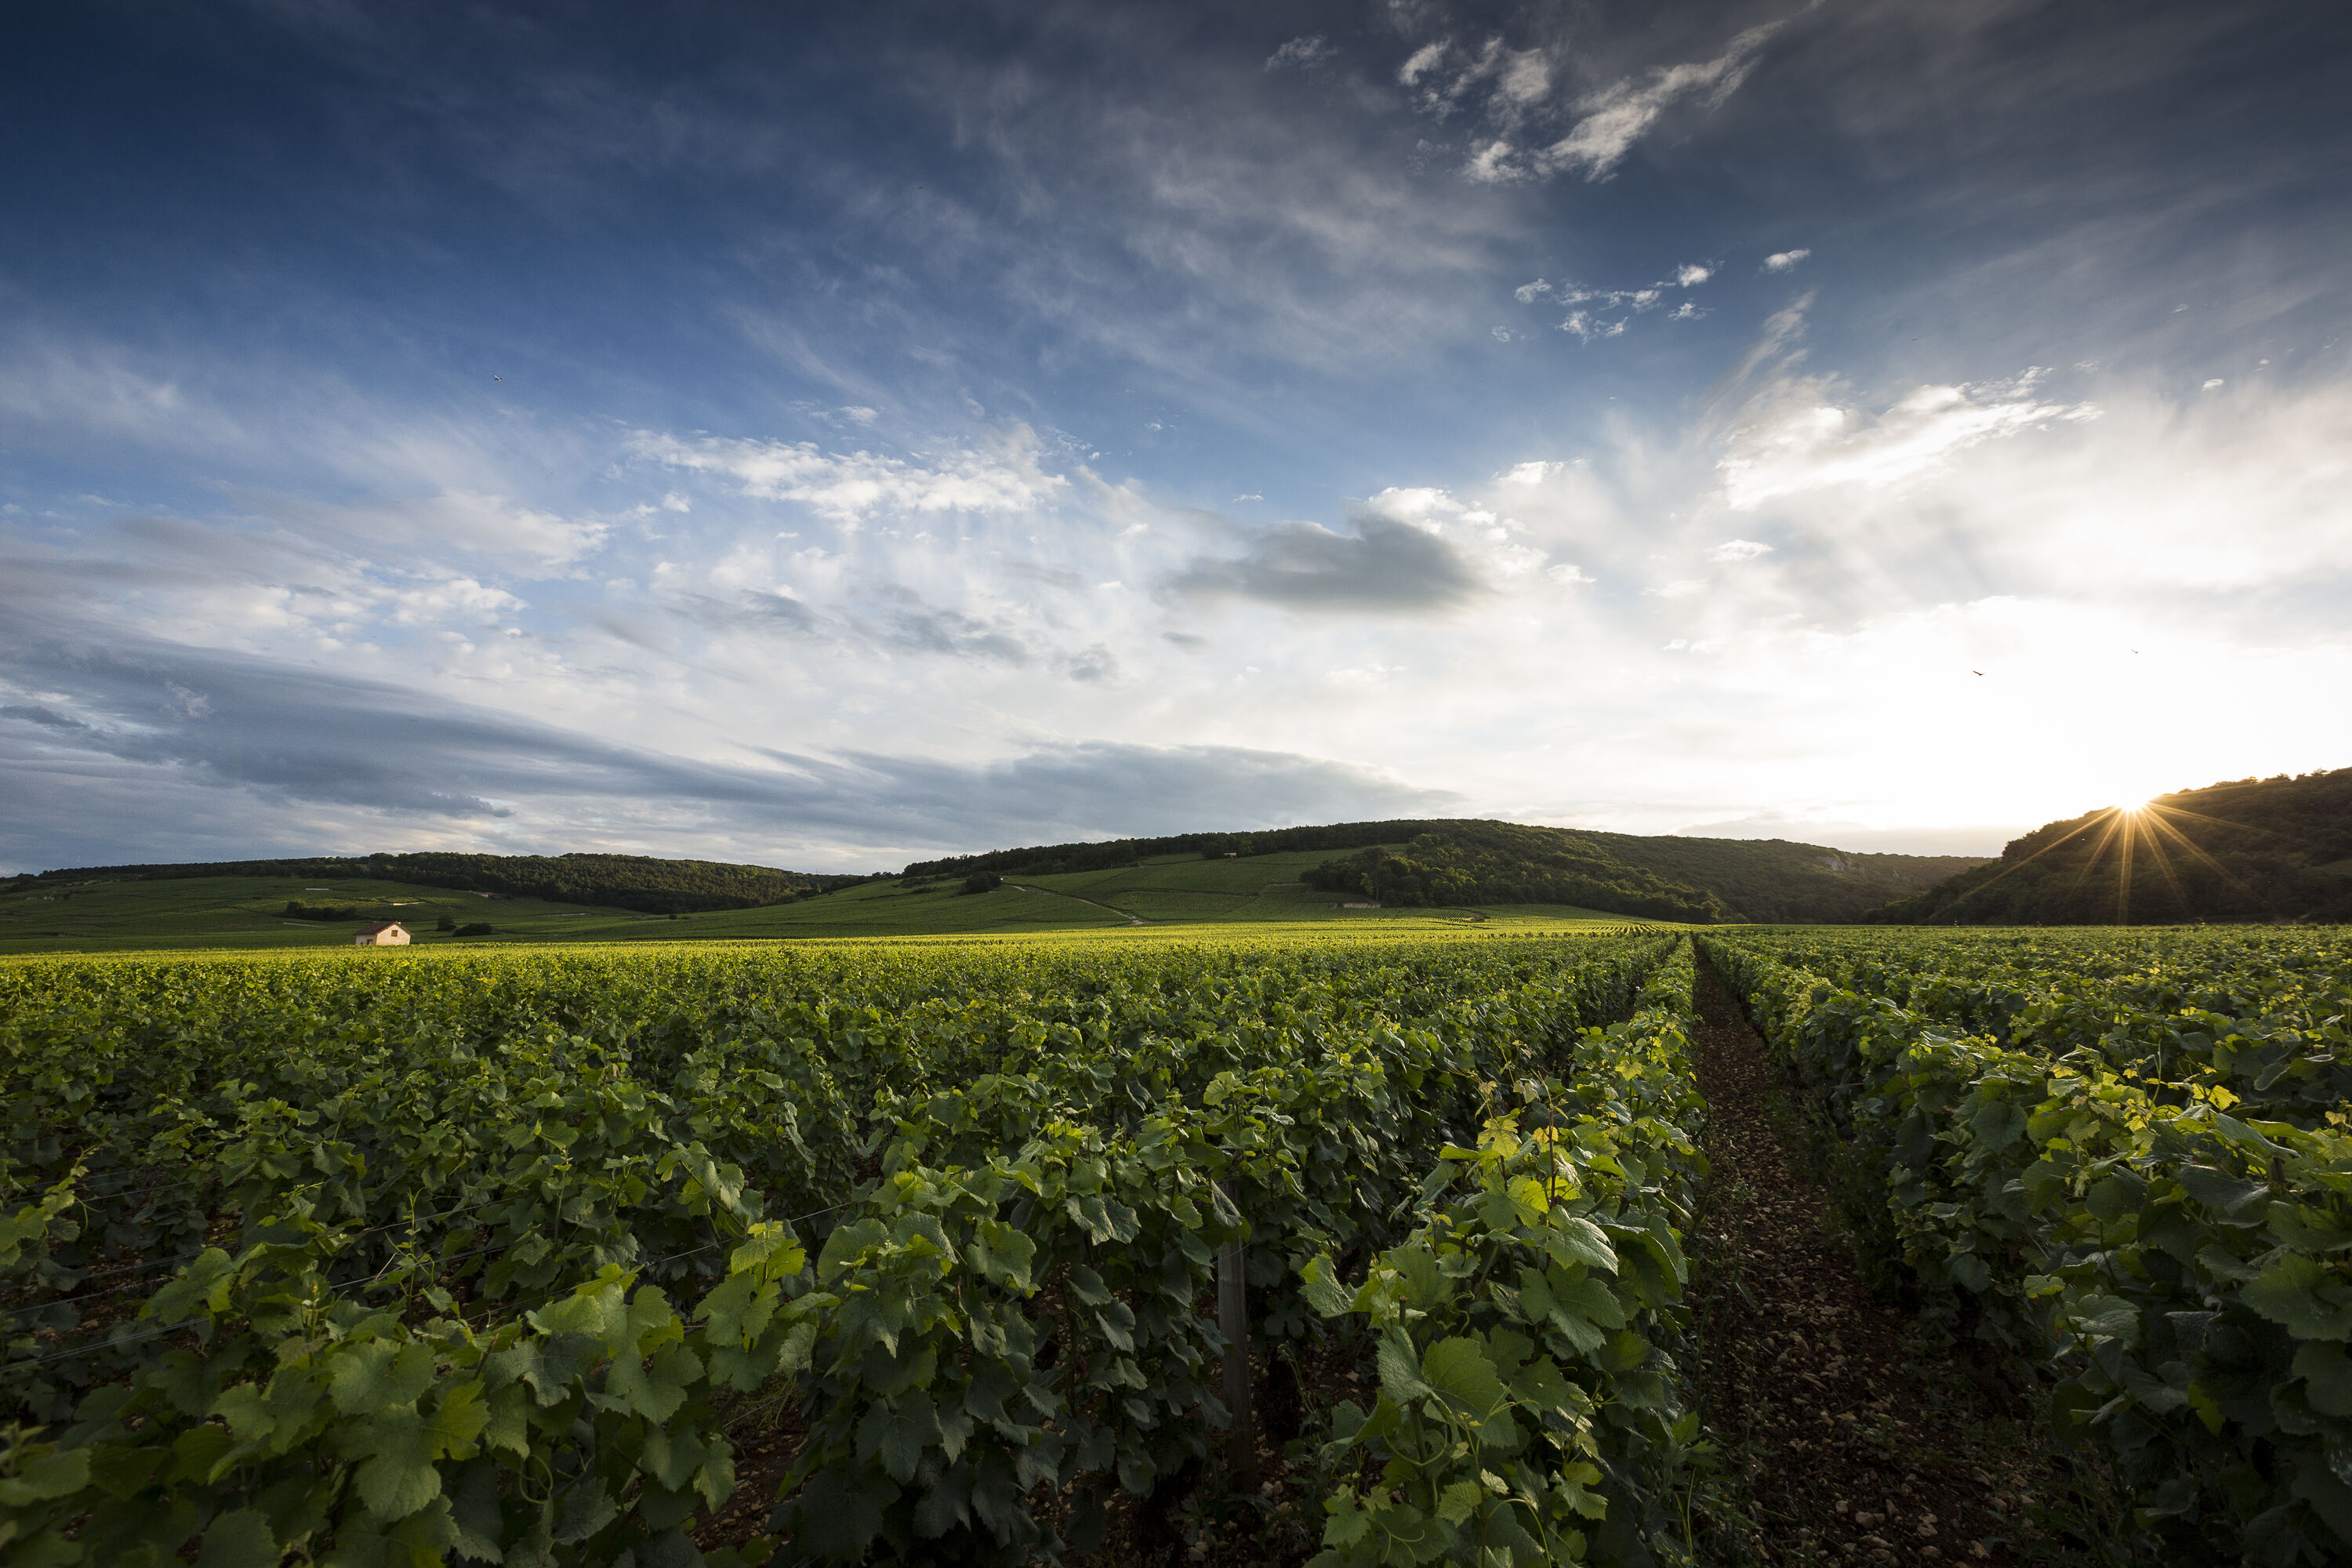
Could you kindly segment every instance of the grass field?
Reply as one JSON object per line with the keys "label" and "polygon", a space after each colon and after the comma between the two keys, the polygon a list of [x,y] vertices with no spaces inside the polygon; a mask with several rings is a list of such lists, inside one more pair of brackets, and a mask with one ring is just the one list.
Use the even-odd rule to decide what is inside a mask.
{"label": "grass field", "polygon": [[[247,877],[109,881],[0,896],[0,954],[187,949],[306,949],[348,946],[361,921],[313,921],[285,917],[289,901],[359,909],[364,920],[399,920],[423,946],[474,947],[528,943],[988,936],[1051,932],[1192,933],[1240,923],[1268,929],[1349,927],[1384,931],[1475,926],[1510,931],[1642,923],[1569,906],[1499,905],[1487,909],[1344,910],[1338,895],[1307,889],[1297,879],[1328,854],[1299,852],[1227,859],[1170,858],[1114,870],[1016,879],[992,892],[964,895],[960,879],[867,883],[800,903],[667,917],[596,906],[478,894],[387,881]],[[487,922],[495,935],[460,939],[433,930],[444,916],[459,924]]]}

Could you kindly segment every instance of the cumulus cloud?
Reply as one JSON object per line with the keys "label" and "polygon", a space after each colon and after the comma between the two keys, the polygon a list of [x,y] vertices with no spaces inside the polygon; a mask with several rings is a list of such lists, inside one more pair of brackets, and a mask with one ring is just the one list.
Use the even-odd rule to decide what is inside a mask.
{"label": "cumulus cloud", "polygon": [[1428,612],[1459,607],[1484,592],[1484,586],[1458,550],[1433,532],[1389,517],[1367,515],[1349,533],[1302,521],[1284,523],[1260,533],[1240,557],[1196,557],[1168,580],[1169,590],[1189,597],[1251,599],[1292,609],[1339,612]]}
{"label": "cumulus cloud", "polygon": [[1765,259],[1763,265],[1766,270],[1777,273],[1785,273],[1792,270],[1812,254],[1810,248],[1801,247],[1769,255]]}
{"label": "cumulus cloud", "polygon": [[[1365,501],[1346,532],[1297,521],[1243,536],[1246,548],[1239,556],[1202,554],[1188,561],[1161,584],[1166,592],[1181,597],[1253,600],[1292,609],[1348,613],[1418,613],[1454,610],[1534,571],[1544,555],[1523,542],[1518,523],[1434,487],[1390,487]],[[1519,483],[1540,482],[1539,470]]]}
{"label": "cumulus cloud", "polygon": [[1719,563],[1735,563],[1751,560],[1771,552],[1772,546],[1761,542],[1741,539],[1734,539],[1717,545],[1708,553],[1709,560]]}
{"label": "cumulus cloud", "polygon": [[1706,282],[1713,275],[1713,268],[1707,266],[1692,264],[1680,267],[1676,271],[1674,281],[1679,287],[1691,288]]}

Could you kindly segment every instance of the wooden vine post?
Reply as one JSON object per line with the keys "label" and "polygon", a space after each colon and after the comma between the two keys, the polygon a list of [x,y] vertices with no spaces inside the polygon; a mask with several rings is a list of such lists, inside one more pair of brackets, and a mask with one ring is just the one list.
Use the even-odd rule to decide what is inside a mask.
{"label": "wooden vine post", "polygon": [[[1252,1406],[1246,1289],[1246,1248],[1238,1239],[1220,1247],[1217,1264],[1219,1329],[1227,1344],[1223,1362],[1223,1394],[1232,1419],[1229,1434],[1229,1464],[1236,1491],[1255,1494],[1259,1485],[1256,1436]],[[1229,1202],[1234,1201],[1234,1184],[1222,1181],[1217,1184]]]}

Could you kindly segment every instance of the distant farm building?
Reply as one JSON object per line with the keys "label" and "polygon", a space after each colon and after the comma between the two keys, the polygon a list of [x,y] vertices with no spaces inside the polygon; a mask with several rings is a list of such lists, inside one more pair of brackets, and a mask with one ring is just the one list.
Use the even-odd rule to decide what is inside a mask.
{"label": "distant farm building", "polygon": [[354,945],[362,947],[374,946],[404,945],[411,943],[411,934],[397,921],[373,921],[361,929],[354,938]]}

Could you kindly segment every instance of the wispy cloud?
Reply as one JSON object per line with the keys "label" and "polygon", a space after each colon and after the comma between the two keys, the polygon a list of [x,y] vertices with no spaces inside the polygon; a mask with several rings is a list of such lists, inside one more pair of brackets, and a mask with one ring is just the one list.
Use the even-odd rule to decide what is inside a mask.
{"label": "wispy cloud", "polygon": [[[1668,277],[1642,287],[1633,289],[1590,287],[1566,281],[1556,283],[1540,278],[1513,289],[1514,298],[1523,305],[1547,300],[1573,308],[1557,327],[1583,342],[1622,335],[1633,317],[1665,307],[1669,290],[1695,289],[1715,277],[1715,268],[1703,264],[1685,264]],[[1686,299],[1667,310],[1664,320],[1695,321],[1709,313],[1708,310]],[[1619,312],[1612,320],[1607,312]]]}
{"label": "wispy cloud", "polygon": [[1502,184],[1549,177],[1562,173],[1581,174],[1589,182],[1609,179],[1643,136],[1672,108],[1687,100],[1705,112],[1720,106],[1747,79],[1761,48],[1780,25],[1769,23],[1743,31],[1715,58],[1654,68],[1643,81],[1628,78],[1582,100],[1576,106],[1577,118],[1567,134],[1547,144],[1525,145],[1509,134],[1495,136],[1475,149],[1463,172],[1479,184]]}
{"label": "wispy cloud", "polygon": [[798,502],[835,522],[855,523],[878,514],[916,515],[947,512],[1023,512],[1048,503],[1066,490],[1068,479],[1039,468],[1040,447],[1033,434],[1024,426],[1013,432],[995,453],[959,449],[921,460],[885,456],[861,449],[847,453],[826,451],[814,443],[710,437],[688,438],[651,432],[638,433],[633,449],[645,459],[674,468],[719,475],[732,480],[746,496]]}
{"label": "wispy cloud", "polygon": [[[100,648],[34,626],[0,654],[0,682],[53,692],[47,704],[0,703],[0,757],[28,787],[0,811],[0,863],[35,868],[91,858],[90,847],[58,838],[43,811],[50,782],[110,796],[136,789],[152,804],[147,829],[108,838],[115,853],[169,858],[198,851],[212,835],[194,826],[241,816],[242,841],[307,852],[413,842],[418,830],[496,825],[509,845],[553,848],[614,840],[604,822],[614,801],[643,802],[618,837],[642,847],[770,841],[781,829],[826,864],[898,862],[911,849],[1443,810],[1458,797],[1412,786],[1378,771],[1293,753],[1230,746],[1041,745],[982,764],[873,752],[770,752],[759,766],[670,756],[386,683],[151,640],[123,639]],[[293,834],[263,824],[291,806],[302,826]]]}
{"label": "wispy cloud", "polygon": [[1774,396],[1736,432],[1718,465],[1726,501],[1736,510],[1752,510],[1765,502],[1799,492],[1841,487],[1881,489],[1905,484],[1973,446],[2039,428],[2095,419],[2100,411],[2094,404],[2045,402],[2035,390],[2047,373],[2035,367],[2007,382],[1918,386],[1874,417],[1832,402],[1830,388],[1822,383],[1794,383]]}
{"label": "wispy cloud", "polygon": [[1336,58],[1338,51],[1322,35],[1294,37],[1281,46],[1265,60],[1265,68],[1269,71],[1289,67],[1312,69]]}

